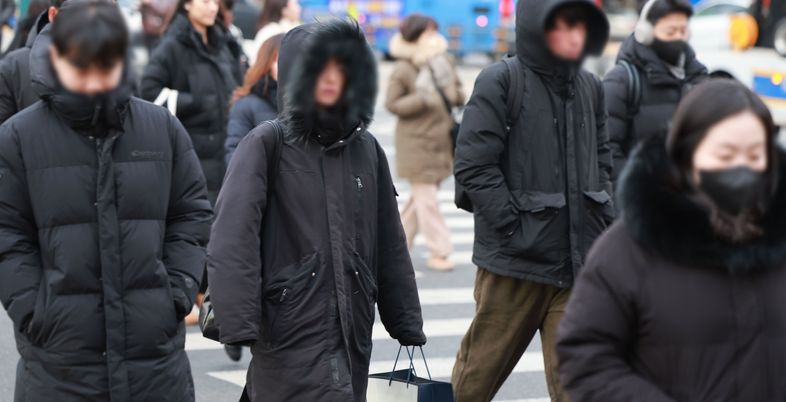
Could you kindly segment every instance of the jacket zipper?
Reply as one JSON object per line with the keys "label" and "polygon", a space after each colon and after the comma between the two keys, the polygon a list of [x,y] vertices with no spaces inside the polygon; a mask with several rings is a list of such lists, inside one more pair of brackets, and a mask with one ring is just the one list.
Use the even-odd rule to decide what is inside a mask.
{"label": "jacket zipper", "polygon": [[355,227],[354,246],[356,253],[359,252],[358,247],[359,249],[360,228],[361,224],[360,213],[363,197],[363,192],[364,186],[362,180],[360,176],[356,176],[355,181],[357,189],[356,193],[355,218]]}
{"label": "jacket zipper", "polygon": [[277,340],[277,336],[276,325],[278,321],[279,314],[289,289],[288,288],[284,288],[280,297],[278,303],[270,328],[271,335],[268,344],[268,348],[272,347],[274,342]]}

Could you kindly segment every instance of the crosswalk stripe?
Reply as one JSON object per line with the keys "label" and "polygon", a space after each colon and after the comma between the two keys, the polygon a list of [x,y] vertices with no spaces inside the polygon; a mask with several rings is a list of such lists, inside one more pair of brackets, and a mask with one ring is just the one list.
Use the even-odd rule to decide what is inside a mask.
{"label": "crosswalk stripe", "polygon": [[474,229],[474,219],[472,215],[466,214],[466,216],[446,217],[446,223],[449,228],[454,229]]}
{"label": "crosswalk stripe", "polygon": [[[544,368],[543,358],[541,352],[526,352],[512,372],[515,373],[521,373],[542,372]],[[451,376],[453,368],[455,364],[455,357],[448,358],[428,358],[428,364],[432,377],[440,379],[447,379]],[[233,370],[231,371],[223,371],[207,372],[209,376],[243,387],[246,382],[246,370]],[[369,373],[383,373],[391,371],[394,365],[394,360],[387,361],[375,361],[371,363]],[[415,369],[419,376],[426,376],[426,370],[422,361],[415,360]],[[533,401],[540,401],[540,399],[532,400]],[[401,366],[401,360],[398,365]],[[529,402],[529,400],[523,400]]]}
{"label": "crosswalk stripe", "polygon": [[[438,192],[438,200],[441,202],[446,202],[452,204],[454,203],[454,192],[447,190],[442,190]],[[400,190],[398,199],[399,203],[406,203],[410,199],[411,195],[409,192],[401,192]]]}
{"label": "crosswalk stripe", "polygon": [[[472,264],[472,260],[473,252],[471,251],[457,251],[459,252],[454,252],[450,255],[450,259],[454,262],[458,264]],[[430,257],[429,252],[425,251],[421,255],[422,258],[426,259]]]}
{"label": "crosswalk stripe", "polygon": [[[454,246],[468,245],[472,245],[474,242],[474,235],[473,231],[468,233],[451,233],[451,241]],[[425,245],[426,241],[425,237],[421,236],[417,236],[415,240],[415,245]]]}

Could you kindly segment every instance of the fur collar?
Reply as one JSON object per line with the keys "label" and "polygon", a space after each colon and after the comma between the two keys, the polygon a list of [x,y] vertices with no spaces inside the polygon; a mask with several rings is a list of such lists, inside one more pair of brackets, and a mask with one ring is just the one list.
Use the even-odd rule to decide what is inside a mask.
{"label": "fur collar", "polygon": [[[662,139],[652,138],[644,142],[634,153],[623,175],[618,196],[624,222],[635,240],[644,248],[657,254],[663,258],[679,265],[724,270],[733,275],[748,274],[783,267],[786,263],[786,190],[784,166],[781,162],[780,182],[769,211],[763,221],[764,236],[744,244],[734,244],[714,235],[709,220],[709,214],[705,209],[691,201],[684,193],[674,188],[668,179],[668,172],[671,165]],[[786,160],[786,155],[781,151],[776,153],[780,162]]]}
{"label": "fur collar", "polygon": [[446,39],[441,35],[434,35],[427,38],[422,37],[416,42],[409,42],[405,41],[399,32],[391,39],[390,46],[390,53],[393,58],[410,61],[417,66],[422,66],[426,64],[434,58],[447,52],[449,47]]}
{"label": "fur collar", "polygon": [[344,66],[347,79],[342,97],[335,109],[342,111],[342,126],[352,130],[359,125],[366,127],[370,124],[373,116],[377,92],[377,72],[376,61],[362,30],[356,23],[339,20],[303,25],[290,31],[283,40],[279,56],[279,74],[278,91],[280,118],[290,133],[295,136],[306,137],[310,136],[314,130],[316,111],[313,92],[319,75],[328,61],[335,58]]}

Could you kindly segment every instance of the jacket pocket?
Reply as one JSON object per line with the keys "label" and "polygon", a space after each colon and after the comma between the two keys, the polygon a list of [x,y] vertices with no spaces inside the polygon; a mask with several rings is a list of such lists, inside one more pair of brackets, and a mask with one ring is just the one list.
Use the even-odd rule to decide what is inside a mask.
{"label": "jacket pocket", "polygon": [[371,354],[373,326],[375,319],[375,304],[377,299],[378,291],[377,281],[375,276],[372,271],[358,253],[354,251],[353,256],[350,260],[345,262],[345,267],[347,274],[352,277],[348,283],[352,282],[351,294],[346,296],[349,300],[351,315],[351,325],[353,329],[354,337],[359,349]]}
{"label": "jacket pocket", "polygon": [[564,193],[525,192],[518,200],[519,208],[521,212],[519,216],[519,226],[503,244],[503,248],[506,254],[545,264],[558,264],[569,248],[566,203]]}
{"label": "jacket pocket", "polygon": [[25,334],[28,340],[33,344],[38,346],[42,346],[42,342],[45,334],[43,333],[46,320],[47,299],[46,294],[46,286],[44,278],[42,278],[39,287],[38,292],[36,297],[36,301],[32,317],[25,330]]}
{"label": "jacket pocket", "polygon": [[306,257],[300,262],[281,269],[271,280],[265,291],[264,308],[267,320],[267,334],[266,338],[268,347],[275,347],[296,328],[304,324],[303,320],[299,320],[298,310],[308,307],[309,290],[315,287],[315,282],[318,276],[317,272],[320,262],[319,255],[315,253]]}
{"label": "jacket pocket", "polygon": [[582,240],[583,242],[582,252],[586,255],[593,243],[606,229],[614,219],[614,209],[611,196],[605,191],[584,191],[585,200],[583,232]]}

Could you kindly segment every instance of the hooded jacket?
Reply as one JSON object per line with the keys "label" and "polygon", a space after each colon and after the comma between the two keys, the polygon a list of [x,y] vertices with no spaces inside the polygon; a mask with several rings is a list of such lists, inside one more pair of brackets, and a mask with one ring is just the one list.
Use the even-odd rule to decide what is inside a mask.
{"label": "hooded jacket", "polygon": [[43,99],[8,120],[0,130],[0,299],[12,320],[22,367],[15,401],[23,402],[74,401],[117,402],[194,401],[194,389],[187,357],[184,351],[185,329],[182,319],[192,307],[205,261],[205,251],[212,214],[200,165],[185,130],[166,110],[130,96],[128,79],[99,102],[65,91],[57,80],[49,59],[48,47],[34,47],[31,57],[33,87]]}
{"label": "hooded jacket", "polygon": [[40,97],[31,89],[30,64],[31,49],[37,37],[45,37],[44,42],[49,43],[48,14],[45,12],[40,15],[29,35],[25,46],[6,54],[0,63],[0,125],[15,114],[36,102]]}
{"label": "hooded jacket", "polygon": [[[456,122],[447,109],[445,103],[436,88],[438,84],[450,104],[458,106],[464,104],[464,94],[455,69],[447,54],[447,41],[441,40],[413,43],[406,42],[399,33],[392,39],[390,47],[391,54],[398,59],[390,76],[386,97],[386,108],[398,117],[395,133],[396,163],[399,177],[418,183],[436,184],[452,175],[453,157],[453,145],[450,132]],[[415,84],[424,77],[427,85],[423,88]],[[440,74],[432,64],[444,67]]]}
{"label": "hooded jacket", "polygon": [[178,91],[177,116],[189,133],[204,170],[212,200],[214,201],[225,173],[224,152],[231,95],[242,79],[239,63],[230,50],[227,34],[217,25],[208,29],[209,46],[205,46],[200,36],[195,30],[185,15],[177,12],[162,42],[156,47],[145,70],[141,84],[141,96],[150,101],[154,101],[165,87]]}
{"label": "hooded jacket", "polygon": [[671,167],[662,141],[647,139],[643,148],[633,154],[619,191],[624,215],[597,243],[574,290],[559,332],[558,352],[563,383],[574,402],[666,401],[673,402],[704,401],[786,401],[786,321],[782,308],[786,300],[786,219],[786,171],[783,164],[785,154],[779,151],[780,179],[770,210],[762,220],[764,236],[748,243],[734,244],[717,236],[711,228],[708,211],[690,200],[686,192],[673,188],[668,177]]}
{"label": "hooded jacket", "polygon": [[[253,129],[260,124],[266,121],[275,119],[278,115],[277,82],[267,75],[253,87],[250,94],[237,100],[230,110],[227,138],[225,144],[225,159],[227,166],[240,141]],[[267,92],[265,92],[265,86],[267,86]]]}
{"label": "hooded jacket", "polygon": [[613,180],[616,181],[622,171],[630,153],[641,140],[656,135],[665,138],[672,118],[679,102],[686,93],[694,86],[708,77],[707,68],[697,60],[693,49],[689,49],[686,55],[685,70],[686,75],[684,79],[679,79],[670,72],[666,63],[662,61],[650,47],[638,43],[632,35],[623,44],[617,59],[626,61],[638,69],[641,82],[641,96],[637,113],[630,119],[634,106],[629,96],[630,82],[625,68],[618,64],[606,75],[603,81],[606,95],[606,104],[609,115],[608,126],[612,153],[614,164]]}
{"label": "hooded jacket", "polygon": [[456,179],[466,190],[475,208],[475,239],[473,263],[495,274],[566,288],[570,287],[588,249],[614,215],[609,183],[611,164],[602,87],[597,77],[573,65],[557,60],[546,47],[544,29],[549,18],[560,6],[577,5],[587,7],[589,28],[586,55],[602,52],[608,37],[608,23],[602,12],[591,2],[582,0],[534,0],[518,3],[516,28],[518,60],[522,65],[523,99],[518,121],[507,127],[506,100],[510,79],[505,63],[499,62],[484,69],[478,77],[473,94],[466,108],[457,144],[455,170]]}
{"label": "hooded jacket", "polygon": [[[230,163],[225,183],[219,196],[208,260],[208,277],[222,343],[253,343],[247,384],[250,400],[258,402],[311,401],[365,401],[376,302],[383,324],[393,338],[410,345],[423,344],[422,318],[414,274],[398,212],[396,195],[384,151],[366,128],[372,119],[377,82],[376,63],[361,29],[354,23],[335,21],[323,24],[301,26],[290,31],[283,40],[279,58],[279,111],[285,132],[275,177],[268,177],[270,147],[276,147],[277,134],[273,124],[261,124],[241,141]],[[333,113],[334,127],[345,127],[332,143],[323,136],[331,134],[319,119],[313,96],[316,80],[328,61],[335,57],[344,67],[347,80],[341,100]]]}

